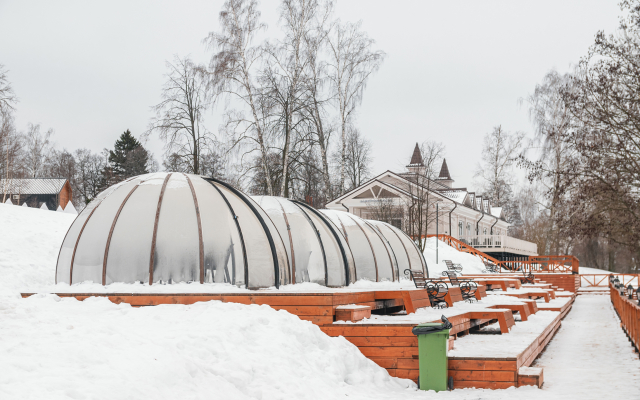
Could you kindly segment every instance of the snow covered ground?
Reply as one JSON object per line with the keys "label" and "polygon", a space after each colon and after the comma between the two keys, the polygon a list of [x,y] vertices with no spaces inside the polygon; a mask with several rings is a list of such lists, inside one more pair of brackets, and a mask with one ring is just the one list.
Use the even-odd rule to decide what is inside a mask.
{"label": "snow covered ground", "polygon": [[607,270],[600,269],[580,266],[579,269],[579,273],[582,274],[610,274],[611,272]]}
{"label": "snow covered ground", "polygon": [[[640,363],[628,344],[605,296],[599,296],[600,303],[584,303],[590,296],[580,296],[574,308],[581,300],[584,304],[575,320],[573,310],[551,345],[561,340],[563,345],[545,354],[539,363],[545,367],[545,387],[541,390],[533,387],[492,391],[468,389],[439,393],[417,391],[413,382],[390,377],[386,371],[364,357],[357,348],[343,339],[327,337],[314,325],[283,311],[276,311],[266,306],[211,302],[194,304],[133,308],[125,304],[117,305],[99,297],[80,301],[42,293],[23,300],[18,293],[52,285],[59,246],[74,215],[0,204],[0,386],[0,399],[231,399],[452,399],[533,399],[578,398],[574,393],[581,391],[583,399],[610,398],[605,390],[615,382],[623,397],[637,392]],[[462,257],[474,256],[449,253],[449,259],[468,265]],[[373,283],[358,282],[353,289],[368,289]],[[487,303],[500,300],[489,295]],[[402,287],[406,282],[386,284]]]}
{"label": "snow covered ground", "polygon": [[608,296],[580,295],[576,300],[571,311],[563,321],[560,329],[543,354],[534,364],[535,367],[544,367],[544,391],[562,399],[636,399],[640,397],[640,360],[625,335]]}
{"label": "snow covered ground", "polygon": [[[428,266],[430,277],[439,277],[443,271],[447,270],[446,263],[442,260],[450,260],[455,264],[459,264],[463,266],[462,274],[481,274],[485,267],[483,261],[478,257],[468,253],[460,252],[442,241],[437,240],[434,236],[426,239],[425,249],[423,253]],[[438,262],[436,264],[436,242],[437,244]]]}

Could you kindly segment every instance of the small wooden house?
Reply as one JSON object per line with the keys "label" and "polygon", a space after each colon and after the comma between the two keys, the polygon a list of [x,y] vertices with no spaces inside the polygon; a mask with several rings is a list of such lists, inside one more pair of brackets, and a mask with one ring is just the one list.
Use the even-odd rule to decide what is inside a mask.
{"label": "small wooden house", "polygon": [[9,198],[14,205],[22,205],[26,203],[29,207],[34,207],[38,208],[45,204],[49,210],[56,210],[60,205],[64,209],[72,199],[72,189],[68,180],[63,178],[28,178],[24,179],[0,179],[0,199],[3,203]]}

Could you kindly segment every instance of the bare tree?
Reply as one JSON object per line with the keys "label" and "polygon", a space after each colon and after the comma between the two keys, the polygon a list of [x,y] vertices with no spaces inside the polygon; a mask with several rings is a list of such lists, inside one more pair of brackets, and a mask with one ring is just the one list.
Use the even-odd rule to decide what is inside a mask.
{"label": "bare tree", "polygon": [[361,23],[342,23],[338,20],[332,28],[332,32],[329,38],[330,58],[327,64],[328,75],[333,91],[333,98],[337,105],[339,126],[341,137],[341,152],[342,160],[340,170],[339,191],[343,192],[346,178],[346,154],[348,127],[353,121],[355,110],[362,100],[363,92],[371,74],[378,70],[386,54],[381,51],[374,51],[372,48],[375,42],[360,30]]}
{"label": "bare tree", "polygon": [[536,180],[540,183],[545,194],[544,201],[538,203],[548,218],[546,226],[545,240],[539,250],[545,254],[558,254],[562,247],[561,243],[562,239],[567,237],[558,224],[558,219],[566,217],[566,213],[561,211],[565,203],[567,191],[572,184],[573,179],[570,175],[562,174],[573,164],[576,155],[575,148],[562,138],[571,133],[572,118],[563,98],[563,91],[570,90],[571,78],[569,74],[561,75],[553,70],[546,74],[541,84],[537,85],[533,94],[528,97],[530,117],[535,127],[536,139],[528,148],[537,148],[539,153],[538,160],[534,162],[528,161],[523,154],[519,163],[528,169],[530,180]]}
{"label": "bare tree", "polygon": [[338,164],[342,163],[345,172],[347,185],[346,190],[350,190],[359,186],[370,177],[370,167],[372,159],[371,154],[371,142],[363,136],[357,128],[350,126],[347,129],[347,133],[345,151],[344,155],[339,153],[334,154],[334,159]]}
{"label": "bare tree", "polygon": [[18,100],[14,93],[9,81],[4,65],[0,64],[0,118],[3,118],[9,114],[15,109],[15,105]]}
{"label": "bare tree", "polygon": [[166,62],[169,71],[166,76],[167,80],[162,90],[162,101],[152,108],[156,114],[144,135],[147,137],[156,131],[165,143],[166,154],[176,158],[176,161],[185,166],[184,171],[200,175],[202,157],[212,143],[211,135],[203,124],[203,114],[209,106],[206,100],[207,96],[206,89],[207,84],[200,69],[188,58],[181,58],[176,56],[173,63]]}
{"label": "bare tree", "polygon": [[25,134],[23,164],[26,176],[33,178],[41,177],[44,171],[44,167],[48,156],[52,146],[50,139],[53,134],[53,130],[50,129],[45,132],[41,132],[39,123],[35,125],[30,123]]}
{"label": "bare tree", "polygon": [[321,172],[324,189],[322,195],[322,199],[316,198],[320,203],[324,204],[333,197],[329,164],[330,155],[329,150],[331,135],[333,128],[330,123],[326,107],[331,101],[331,94],[328,90],[327,62],[322,59],[322,53],[327,44],[327,39],[330,32],[331,18],[334,3],[327,1],[320,5],[314,25],[304,36],[305,46],[307,54],[305,89],[306,97],[304,113],[309,124],[309,131],[313,132],[320,150]]}
{"label": "bare tree", "polygon": [[0,64],[0,178],[4,178],[2,190],[3,195],[2,200],[4,203],[11,180],[14,176],[14,171],[16,168],[16,161],[21,150],[21,138],[16,133],[14,124],[13,113],[17,99],[10,84],[4,65]]}
{"label": "bare tree", "polygon": [[305,73],[309,59],[305,38],[314,26],[318,7],[318,0],[283,0],[280,9],[280,19],[285,38],[275,43],[265,45],[265,66],[260,75],[260,80],[263,88],[262,92],[271,107],[272,113],[269,124],[272,132],[282,140],[282,171],[283,177],[279,193],[282,197],[289,197],[290,163],[290,153],[295,141],[304,136],[300,128],[304,126],[301,111],[306,108],[305,83],[306,78]]}
{"label": "bare tree", "polygon": [[[249,144],[249,152],[254,151],[256,144],[260,154],[259,160],[263,176],[271,177],[268,164],[269,150],[265,135],[264,118],[265,108],[260,98],[260,91],[256,88],[255,75],[263,58],[264,50],[263,45],[253,45],[258,32],[266,28],[266,24],[261,23],[257,0],[227,0],[224,4],[219,16],[221,32],[211,32],[205,40],[208,48],[214,52],[209,64],[210,82],[214,96],[225,95],[239,102],[248,108],[250,115],[247,119],[241,112],[229,112],[226,116],[227,131],[232,137],[230,148]],[[272,183],[269,179],[265,182],[269,196],[275,194]]]}
{"label": "bare tree", "polygon": [[77,205],[85,205],[92,201],[99,193],[101,188],[103,178],[102,173],[106,165],[106,157],[93,153],[87,149],[79,149],[74,152],[76,179],[76,184],[74,188],[74,203]]}
{"label": "bare tree", "polygon": [[403,210],[401,205],[397,204],[396,199],[378,196],[376,199],[371,199],[366,208],[367,214],[367,218],[385,222],[395,226],[400,229],[402,229]]}
{"label": "bare tree", "polygon": [[482,162],[477,165],[474,177],[479,180],[479,183],[484,199],[489,199],[493,207],[503,207],[509,223],[511,221],[513,210],[513,186],[514,182],[513,169],[525,140],[525,132],[519,132],[510,133],[506,131],[500,125],[495,127],[491,132],[485,135],[482,153]]}
{"label": "bare tree", "polygon": [[[419,247],[423,252],[426,244],[423,239],[428,233],[429,226],[435,224],[437,219],[443,217],[448,210],[444,204],[444,198],[435,192],[443,187],[437,181],[444,154],[444,146],[441,142],[427,141],[420,146],[422,164],[412,167],[406,177],[410,181],[403,189],[407,192],[405,208],[407,212],[404,222],[406,233],[418,241]],[[442,208],[435,205],[439,202],[443,202]]]}

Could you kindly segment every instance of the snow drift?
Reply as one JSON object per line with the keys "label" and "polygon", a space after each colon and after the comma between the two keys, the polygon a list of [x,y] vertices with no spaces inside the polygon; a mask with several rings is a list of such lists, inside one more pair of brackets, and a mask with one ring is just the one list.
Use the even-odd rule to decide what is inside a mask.
{"label": "snow drift", "polygon": [[26,299],[20,299],[19,292],[34,286],[52,284],[59,247],[74,216],[57,212],[43,213],[38,209],[18,207],[2,204],[0,208],[0,275],[0,352],[0,398],[116,398],[193,399],[206,398],[235,399],[348,398],[397,397],[416,395],[415,386],[411,381],[390,377],[386,371],[362,355],[358,349],[343,338],[329,338],[316,326],[284,311],[277,311],[267,306],[233,304],[214,301],[185,306],[180,305],[134,308],[126,304],[116,305],[103,298],[91,298],[82,302],[49,294],[39,294]]}

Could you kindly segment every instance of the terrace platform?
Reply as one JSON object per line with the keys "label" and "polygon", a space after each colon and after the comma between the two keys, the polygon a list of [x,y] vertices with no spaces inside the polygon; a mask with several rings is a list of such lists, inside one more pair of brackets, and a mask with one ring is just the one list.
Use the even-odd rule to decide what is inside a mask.
{"label": "terrace platform", "polygon": [[[175,304],[185,305],[212,300],[245,304],[268,305],[277,310],[284,310],[317,325],[329,336],[342,336],[358,347],[363,354],[387,370],[391,375],[416,381],[419,375],[417,337],[411,333],[412,327],[425,322],[439,322],[442,314],[452,322],[449,345],[449,375],[454,378],[454,388],[504,388],[531,384],[541,386],[543,381],[542,371],[527,368],[543,350],[560,326],[562,319],[570,310],[575,298],[575,293],[555,297],[555,290],[537,287],[488,291],[486,282],[480,282],[476,296],[477,302],[463,302],[459,287],[450,287],[446,298],[449,309],[432,309],[426,290],[410,288],[382,290],[339,288],[314,291],[286,291],[273,289],[219,293],[90,293],[55,293],[61,297],[72,297],[82,300],[92,297],[105,297],[115,303],[127,303],[135,307]],[[501,278],[486,276],[489,280]],[[24,298],[33,293],[23,293]]]}

